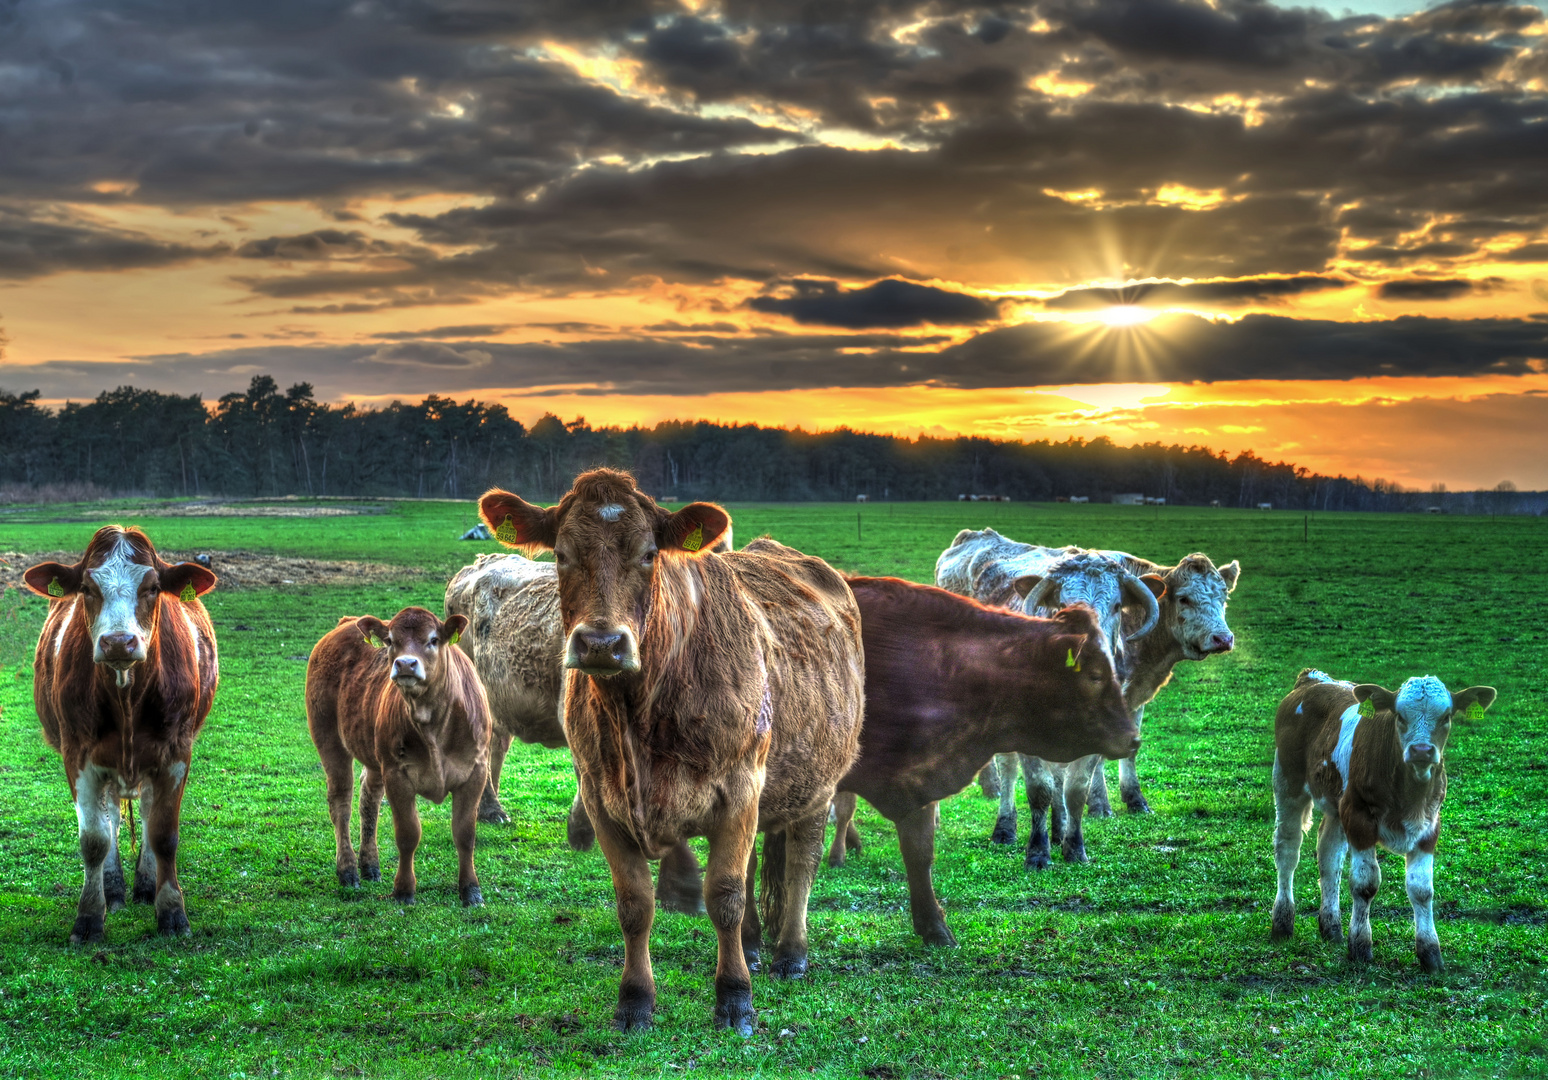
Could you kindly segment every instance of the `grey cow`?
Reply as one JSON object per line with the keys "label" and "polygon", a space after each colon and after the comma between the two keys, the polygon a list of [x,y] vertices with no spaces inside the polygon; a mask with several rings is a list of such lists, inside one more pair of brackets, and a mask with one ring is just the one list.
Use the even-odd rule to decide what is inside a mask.
{"label": "grey cow", "polygon": [[[937,585],[986,603],[1041,616],[1071,604],[1085,604],[1095,611],[1107,650],[1122,683],[1131,667],[1130,643],[1152,630],[1161,614],[1156,595],[1164,589],[1159,577],[1137,575],[1106,554],[1074,548],[1046,548],[1013,542],[989,528],[980,532],[964,529],[937,561]],[[1092,777],[1099,770],[1100,756],[1085,757],[1066,766],[1025,755],[1003,754],[995,757],[1000,773],[1001,814],[993,838],[996,842],[1015,842],[1014,782],[1018,763],[1026,775],[1027,798],[1034,818],[1026,855],[1028,868],[1049,866],[1050,838],[1060,843],[1066,861],[1086,862],[1081,821]],[[1046,824],[1045,811],[1051,812],[1052,838]],[[1062,782],[1062,797],[1055,796]]]}

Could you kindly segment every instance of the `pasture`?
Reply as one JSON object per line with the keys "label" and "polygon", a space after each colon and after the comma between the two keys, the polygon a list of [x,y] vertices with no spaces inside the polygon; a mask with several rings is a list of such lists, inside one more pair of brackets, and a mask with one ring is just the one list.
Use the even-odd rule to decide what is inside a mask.
{"label": "pasture", "polygon": [[[142,525],[163,552],[248,550],[298,558],[401,564],[404,573],[218,589],[206,598],[221,644],[222,682],[187,785],[179,861],[193,937],[161,940],[145,905],[109,915],[105,946],[66,946],[81,879],[75,820],[58,756],[42,742],[31,700],[31,649],[46,601],[5,591],[0,613],[0,1074],[21,1075],[480,1077],[747,1074],[853,1077],[1540,1076],[1548,1072],[1548,799],[1548,699],[1548,520],[1313,514],[1305,542],[1302,515],[1202,509],[1002,504],[730,505],[739,545],[765,532],[847,570],[930,581],[935,557],[961,527],[991,525],[1020,540],[1121,548],[1166,562],[1198,549],[1244,568],[1228,614],[1239,643],[1232,655],[1184,665],[1147,712],[1138,769],[1155,814],[1087,820],[1088,865],[1024,872],[1021,851],[989,844],[996,806],[973,788],[942,804],[936,885],[960,949],[926,951],[911,934],[902,864],[891,828],[862,802],[857,822],[867,845],[840,870],[821,869],[811,900],[812,973],[799,982],[753,977],[761,1027],[750,1041],[710,1030],[715,937],[706,919],[659,912],[651,941],[660,995],[654,1031],[622,1037],[609,1029],[623,952],[604,858],[566,848],[564,820],[574,783],[566,753],[513,746],[501,790],[512,823],[478,826],[477,860],[486,906],[460,908],[447,805],[423,807],[418,904],[403,909],[389,899],[396,851],[383,843],[383,879],[352,893],[336,886],[322,772],[308,736],[301,693],[307,651],[342,613],[388,616],[408,603],[439,610],[447,576],[493,544],[455,540],[475,518],[473,502],[322,503],[370,511],[325,517],[271,516],[275,503],[228,507],[220,516],[180,516],[172,503],[6,509],[0,516],[0,552],[78,551],[106,520]],[[1357,968],[1316,936],[1316,870],[1309,839],[1298,874],[1296,939],[1270,945],[1272,710],[1303,665],[1394,688],[1406,675],[1435,673],[1453,687],[1491,683],[1501,698],[1480,722],[1459,722],[1447,754],[1450,785],[1436,865],[1436,910],[1446,973],[1419,974],[1400,858],[1383,855],[1385,881],[1374,905],[1375,964]]]}

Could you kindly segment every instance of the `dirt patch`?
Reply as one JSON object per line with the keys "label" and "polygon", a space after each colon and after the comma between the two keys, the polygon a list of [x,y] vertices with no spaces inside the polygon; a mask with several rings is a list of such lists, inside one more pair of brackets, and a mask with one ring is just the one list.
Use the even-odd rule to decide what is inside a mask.
{"label": "dirt patch", "polygon": [[[210,556],[210,567],[219,579],[218,589],[233,590],[299,586],[322,586],[423,578],[427,573],[424,569],[386,564],[346,561],[329,561],[235,550],[173,551],[159,548],[158,553],[167,562],[193,561],[197,553]],[[0,584],[19,585],[26,567],[49,561],[73,564],[81,558],[81,552],[53,551],[29,553],[0,552],[9,565],[0,564]]]}

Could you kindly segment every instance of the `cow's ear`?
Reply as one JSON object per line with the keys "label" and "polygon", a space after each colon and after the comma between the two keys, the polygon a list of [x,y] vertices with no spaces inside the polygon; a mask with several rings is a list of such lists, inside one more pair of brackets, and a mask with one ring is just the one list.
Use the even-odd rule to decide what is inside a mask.
{"label": "cow's ear", "polygon": [[1497,689],[1487,686],[1475,686],[1453,693],[1453,713],[1462,713],[1467,719],[1479,719],[1497,698]]}
{"label": "cow's ear", "polygon": [[1141,575],[1139,579],[1154,596],[1158,600],[1164,597],[1167,591],[1167,586],[1164,578],[1156,573]]}
{"label": "cow's ear", "polygon": [[1018,597],[1024,600],[1028,597],[1042,580],[1042,575],[1022,575],[1015,579],[1012,586]]}
{"label": "cow's ear", "polygon": [[[1391,711],[1396,709],[1396,694],[1376,684],[1359,684],[1354,687],[1353,692],[1356,699],[1362,705],[1368,701],[1375,711]],[[1362,709],[1362,715],[1369,715],[1366,711]]]}
{"label": "cow's ear", "polygon": [[1238,582],[1241,569],[1238,560],[1232,560],[1230,563],[1217,569],[1227,586],[1228,593],[1234,590]]}
{"label": "cow's ear", "polygon": [[725,532],[731,528],[731,520],[725,510],[715,504],[695,502],[659,519],[656,529],[656,540],[659,548],[666,551],[697,553],[711,549]]}
{"label": "cow's ear", "polygon": [[446,619],[443,623],[441,629],[442,640],[444,644],[457,644],[461,637],[468,627],[468,621],[466,617],[460,614],[454,614]]}
{"label": "cow's ear", "polygon": [[176,596],[186,603],[215,589],[217,578],[209,569],[189,561],[169,566],[158,574],[161,591]]}
{"label": "cow's ear", "polygon": [[491,489],[482,496],[479,503],[481,517],[498,541],[508,547],[522,549],[529,553],[553,548],[556,536],[556,514],[554,509],[537,507],[510,493],[500,489]]}
{"label": "cow's ear", "polygon": [[375,648],[383,647],[388,635],[387,626],[379,618],[372,616],[365,616],[356,620],[355,625],[367,642]]}
{"label": "cow's ear", "polygon": [[37,594],[52,599],[64,599],[72,596],[80,589],[81,573],[80,567],[51,562],[36,565],[26,570],[23,576],[26,584]]}
{"label": "cow's ear", "polygon": [[1077,673],[1082,672],[1091,658],[1089,651],[1091,639],[1089,634],[1058,634],[1051,638],[1055,652],[1056,663]]}

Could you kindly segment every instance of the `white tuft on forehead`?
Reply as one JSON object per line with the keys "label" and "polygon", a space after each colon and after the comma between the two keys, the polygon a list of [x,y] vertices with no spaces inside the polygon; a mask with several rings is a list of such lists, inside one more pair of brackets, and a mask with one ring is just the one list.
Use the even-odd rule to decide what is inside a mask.
{"label": "white tuft on forehead", "polygon": [[617,521],[624,512],[624,507],[615,503],[610,503],[599,508],[597,511],[599,517],[606,521],[611,522]]}
{"label": "white tuft on forehead", "polygon": [[134,561],[135,550],[126,537],[121,537],[102,563],[90,569],[91,578],[102,595],[102,607],[92,631],[96,637],[115,632],[142,633],[136,617],[136,608],[139,590],[145,576],[155,571],[153,566]]}
{"label": "white tuft on forehead", "polygon": [[1403,684],[1396,697],[1396,709],[1407,721],[1424,720],[1434,722],[1449,714],[1452,706],[1452,696],[1440,679],[1434,676],[1408,678]]}

